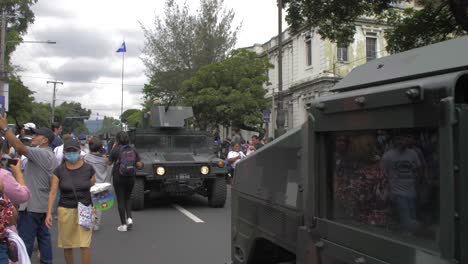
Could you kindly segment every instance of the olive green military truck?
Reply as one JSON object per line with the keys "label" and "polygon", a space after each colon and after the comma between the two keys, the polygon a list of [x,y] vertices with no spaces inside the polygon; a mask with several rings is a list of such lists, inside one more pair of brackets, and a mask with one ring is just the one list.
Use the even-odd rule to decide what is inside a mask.
{"label": "olive green military truck", "polygon": [[192,107],[172,106],[168,107],[154,105],[151,110],[151,115],[145,115],[143,119],[143,128],[129,130],[131,144],[135,147],[145,165],[143,169],[137,171],[136,180],[131,196],[132,208],[136,210],[144,209],[145,200],[163,196],[188,196],[198,194],[207,197],[209,206],[214,207],[223,207],[226,199],[226,185],[225,176],[227,172],[227,168],[223,160],[219,159],[215,154],[214,144],[211,136],[207,132],[191,130],[184,127],[185,120],[193,116]]}
{"label": "olive green military truck", "polygon": [[238,164],[232,186],[232,262],[238,264],[270,264],[277,263],[322,264],[362,263],[377,264],[429,264],[468,263],[468,36],[374,60],[356,68],[332,89],[332,94],[308,100],[308,119],[302,126],[291,130]]}

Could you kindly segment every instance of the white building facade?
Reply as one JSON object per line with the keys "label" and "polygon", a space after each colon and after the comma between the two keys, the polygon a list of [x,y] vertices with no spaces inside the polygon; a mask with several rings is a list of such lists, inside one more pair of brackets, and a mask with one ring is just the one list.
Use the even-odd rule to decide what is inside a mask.
{"label": "white building facade", "polygon": [[[299,126],[306,120],[306,102],[313,98],[329,92],[330,88],[337,82],[346,75],[355,67],[368,61],[388,55],[385,49],[387,45],[384,35],[385,26],[377,24],[372,19],[360,19],[356,24],[356,31],[353,42],[348,45],[341,45],[322,38],[312,27],[294,35],[290,35],[287,29],[283,34],[283,56],[282,60],[283,68],[282,74],[283,78],[282,94],[286,120],[285,125],[287,129]],[[278,53],[277,36],[262,45],[257,44],[250,48],[262,56],[267,56],[274,67],[268,71],[269,83],[265,85],[267,92],[266,96],[272,100],[272,105],[270,119],[266,126],[268,135],[273,137],[276,126],[276,113],[278,93]]]}

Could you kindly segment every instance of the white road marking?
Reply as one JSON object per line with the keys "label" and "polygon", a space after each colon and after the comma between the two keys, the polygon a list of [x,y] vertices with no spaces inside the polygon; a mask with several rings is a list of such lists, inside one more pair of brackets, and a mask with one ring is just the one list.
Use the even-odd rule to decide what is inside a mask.
{"label": "white road marking", "polygon": [[196,223],[204,223],[204,221],[193,214],[187,210],[180,206],[176,204],[172,204],[173,207]]}

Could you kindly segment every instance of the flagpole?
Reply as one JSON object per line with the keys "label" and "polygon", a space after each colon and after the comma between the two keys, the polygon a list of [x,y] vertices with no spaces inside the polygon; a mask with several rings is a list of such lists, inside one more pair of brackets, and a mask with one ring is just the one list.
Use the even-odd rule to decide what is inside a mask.
{"label": "flagpole", "polygon": [[121,100],[121,114],[120,116],[121,130],[123,130],[123,99],[124,83],[124,58],[125,52],[122,52],[122,83]]}

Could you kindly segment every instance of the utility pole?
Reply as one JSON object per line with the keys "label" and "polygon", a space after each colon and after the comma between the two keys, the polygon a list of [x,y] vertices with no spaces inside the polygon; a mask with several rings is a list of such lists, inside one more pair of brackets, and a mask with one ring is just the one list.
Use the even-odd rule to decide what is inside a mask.
{"label": "utility pole", "polygon": [[7,20],[6,13],[3,9],[1,12],[0,33],[0,95],[4,95],[3,93],[4,89],[4,85],[6,81],[6,60],[5,56],[6,50],[6,36]]}
{"label": "utility pole", "polygon": [[278,39],[277,44],[278,42],[278,90],[277,109],[276,124],[277,128],[275,133],[275,137],[278,137],[282,135],[286,132],[284,127],[285,123],[285,118],[283,106],[283,99],[282,88],[283,84],[282,75],[282,14],[283,2],[282,0],[278,0]]}
{"label": "utility pole", "polygon": [[53,81],[47,81],[47,84],[52,83],[54,84],[53,91],[52,103],[51,116],[51,125],[54,121],[55,115],[55,109],[56,93],[56,84],[60,84],[63,85],[63,82]]}

